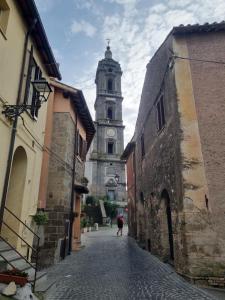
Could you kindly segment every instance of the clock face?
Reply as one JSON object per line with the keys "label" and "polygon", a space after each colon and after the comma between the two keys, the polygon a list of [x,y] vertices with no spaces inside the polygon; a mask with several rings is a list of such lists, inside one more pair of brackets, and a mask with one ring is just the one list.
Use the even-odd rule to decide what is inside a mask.
{"label": "clock face", "polygon": [[115,129],[109,128],[111,129],[107,129],[107,136],[112,137],[116,136],[115,135]]}

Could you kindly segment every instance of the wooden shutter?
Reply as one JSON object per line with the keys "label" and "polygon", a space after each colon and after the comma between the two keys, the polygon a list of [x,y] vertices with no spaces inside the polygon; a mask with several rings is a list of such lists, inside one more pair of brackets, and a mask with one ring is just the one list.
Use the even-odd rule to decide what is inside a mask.
{"label": "wooden shutter", "polygon": [[27,103],[28,95],[30,87],[31,78],[31,74],[33,59],[33,46],[31,46],[30,54],[29,59],[28,69],[27,72],[26,85],[25,90],[24,103]]}
{"label": "wooden shutter", "polygon": [[83,141],[82,152],[82,158],[81,156],[83,162],[84,161],[86,160],[87,148],[87,143],[84,139]]}

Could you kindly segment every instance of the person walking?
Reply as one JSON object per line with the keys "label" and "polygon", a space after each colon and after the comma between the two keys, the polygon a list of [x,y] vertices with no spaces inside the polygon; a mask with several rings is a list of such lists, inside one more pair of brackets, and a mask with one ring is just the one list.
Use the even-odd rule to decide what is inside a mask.
{"label": "person walking", "polygon": [[118,228],[117,235],[118,236],[120,232],[120,236],[122,236],[123,225],[124,225],[123,215],[122,214],[118,216],[117,220],[117,224]]}

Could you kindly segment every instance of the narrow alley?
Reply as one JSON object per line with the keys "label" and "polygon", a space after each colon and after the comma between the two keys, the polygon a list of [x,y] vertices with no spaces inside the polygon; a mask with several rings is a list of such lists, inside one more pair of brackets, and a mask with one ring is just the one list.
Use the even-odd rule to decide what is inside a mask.
{"label": "narrow alley", "polygon": [[57,281],[49,290],[46,295],[46,300],[93,299],[103,300],[114,299],[183,299],[194,299],[198,300],[205,299],[214,299],[211,295],[188,283],[175,273],[171,267],[161,262],[155,257],[138,247],[134,240],[128,237],[126,231],[123,237],[116,237],[116,228],[113,228],[85,234],[85,248],[78,252],[74,253],[59,264],[52,267],[48,276],[51,278],[57,276]]}

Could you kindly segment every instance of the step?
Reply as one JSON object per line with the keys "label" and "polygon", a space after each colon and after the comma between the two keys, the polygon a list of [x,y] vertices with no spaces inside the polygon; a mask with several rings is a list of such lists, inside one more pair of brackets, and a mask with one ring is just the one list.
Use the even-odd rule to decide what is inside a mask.
{"label": "step", "polygon": [[[46,273],[47,275],[46,271],[38,271],[36,275],[36,282],[39,280],[43,280],[41,279],[45,280],[46,278]],[[29,277],[29,281],[33,281],[34,279],[34,277],[35,273],[33,272],[32,271]]]}
{"label": "step", "polygon": [[35,287],[35,292],[46,292],[54,283],[55,285],[56,279],[56,277],[52,278],[53,277],[49,278],[46,272],[43,272],[46,274],[41,277],[37,279]]}
{"label": "step", "polygon": [[21,258],[19,254],[15,251],[12,249],[10,249],[10,250],[2,252],[1,254],[4,256],[2,257],[0,255],[0,261],[5,260],[2,258],[4,257],[6,259],[10,262]]}
{"label": "step", "polygon": [[[15,268],[21,270],[25,270],[30,268],[30,265],[22,258],[20,257],[18,258],[13,261],[12,262],[12,263],[14,267]],[[9,270],[11,270],[12,268],[9,264],[7,268]]]}

